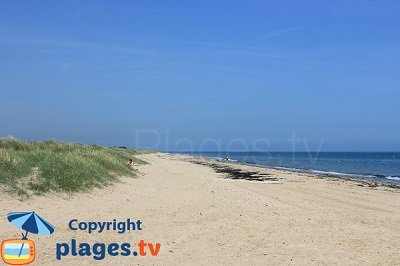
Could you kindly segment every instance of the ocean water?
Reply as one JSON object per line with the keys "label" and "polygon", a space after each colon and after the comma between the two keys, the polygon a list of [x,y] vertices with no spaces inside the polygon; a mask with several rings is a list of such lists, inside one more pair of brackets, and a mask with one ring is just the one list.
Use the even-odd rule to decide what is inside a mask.
{"label": "ocean water", "polygon": [[340,176],[345,176],[384,183],[396,184],[400,184],[400,153],[388,152],[322,152],[318,153],[310,152],[270,152],[266,153],[262,152],[192,152],[186,154],[216,158],[222,160],[228,158],[233,161],[253,164],[270,167],[290,169],[292,170],[330,174]]}

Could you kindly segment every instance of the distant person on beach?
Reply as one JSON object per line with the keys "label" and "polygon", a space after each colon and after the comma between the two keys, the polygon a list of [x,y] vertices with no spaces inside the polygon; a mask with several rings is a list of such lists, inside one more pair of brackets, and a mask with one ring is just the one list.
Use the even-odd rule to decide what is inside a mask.
{"label": "distant person on beach", "polygon": [[[131,159],[130,158],[126,164],[132,167],[134,166],[133,160]],[[133,168],[133,170],[137,171],[139,169]]]}
{"label": "distant person on beach", "polygon": [[227,155],[226,157],[226,161],[229,161],[229,157]]}

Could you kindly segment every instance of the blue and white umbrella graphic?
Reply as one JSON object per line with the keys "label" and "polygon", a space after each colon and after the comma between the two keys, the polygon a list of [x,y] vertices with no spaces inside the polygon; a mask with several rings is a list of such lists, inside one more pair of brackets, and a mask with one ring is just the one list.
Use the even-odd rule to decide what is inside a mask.
{"label": "blue and white umbrella graphic", "polygon": [[[8,221],[14,225],[26,231],[25,234],[22,234],[23,238],[21,239],[27,239],[28,233],[48,235],[52,234],[55,230],[55,227],[49,223],[41,217],[34,212],[12,212],[7,215]],[[22,244],[21,249],[19,255],[20,257],[24,244]]]}
{"label": "blue and white umbrella graphic", "polygon": [[29,231],[29,233],[48,235],[53,233],[55,229],[55,227],[34,212],[12,212],[7,215],[8,221],[12,223],[14,225],[26,231],[26,234],[22,236],[24,237],[25,239]]}

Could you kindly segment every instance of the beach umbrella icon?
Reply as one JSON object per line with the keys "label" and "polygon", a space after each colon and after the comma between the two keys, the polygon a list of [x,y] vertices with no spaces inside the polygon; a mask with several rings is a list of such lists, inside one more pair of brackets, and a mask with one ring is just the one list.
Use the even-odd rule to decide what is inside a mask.
{"label": "beach umbrella icon", "polygon": [[27,239],[28,233],[48,235],[54,233],[55,227],[34,212],[12,212],[7,215],[8,221],[14,225],[26,231],[23,235],[23,239]]}
{"label": "beach umbrella icon", "polygon": [[[8,221],[14,225],[24,230],[26,234],[22,233],[22,239],[27,240],[28,233],[47,235],[51,234],[55,231],[55,227],[34,212],[12,212],[7,215]],[[24,244],[22,244],[21,248],[19,255],[20,257]]]}

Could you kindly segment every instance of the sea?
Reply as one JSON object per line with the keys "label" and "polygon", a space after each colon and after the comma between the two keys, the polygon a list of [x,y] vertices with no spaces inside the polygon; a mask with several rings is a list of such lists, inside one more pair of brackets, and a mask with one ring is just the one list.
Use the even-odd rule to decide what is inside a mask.
{"label": "sea", "polygon": [[222,160],[228,160],[233,162],[242,163],[274,168],[331,175],[377,182],[382,183],[400,185],[400,152],[306,152],[186,152],[183,154],[206,157]]}

